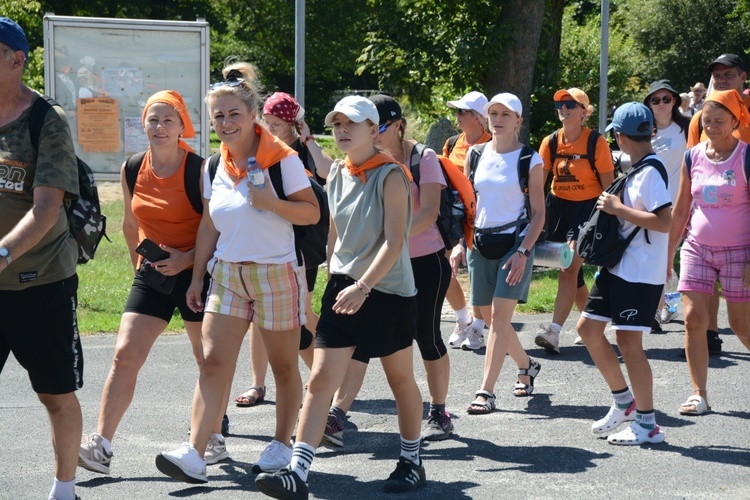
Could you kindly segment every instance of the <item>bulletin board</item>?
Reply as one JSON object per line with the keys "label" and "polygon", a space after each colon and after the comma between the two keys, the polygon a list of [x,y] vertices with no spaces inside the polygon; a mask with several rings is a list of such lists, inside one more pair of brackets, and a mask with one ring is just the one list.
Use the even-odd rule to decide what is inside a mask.
{"label": "bulletin board", "polygon": [[203,19],[194,22],[95,18],[47,15],[44,19],[45,77],[45,93],[61,104],[67,114],[77,154],[92,167],[99,180],[113,180],[118,178],[121,165],[130,155],[147,149],[148,143],[141,120],[143,108],[148,98],[158,90],[176,90],[183,96],[197,137],[185,140],[200,156],[207,157],[209,153],[209,127],[203,99],[208,89],[209,67],[209,26]]}

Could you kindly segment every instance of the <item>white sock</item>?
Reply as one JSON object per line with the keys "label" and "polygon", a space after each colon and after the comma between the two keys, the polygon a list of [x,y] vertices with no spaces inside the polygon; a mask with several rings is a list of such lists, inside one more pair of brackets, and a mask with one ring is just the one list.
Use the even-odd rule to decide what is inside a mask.
{"label": "white sock", "polygon": [[473,320],[468,310],[468,307],[464,306],[462,309],[454,311],[460,324],[463,325],[468,325]]}
{"label": "white sock", "polygon": [[49,495],[49,500],[75,500],[76,497],[75,492],[75,487],[76,479],[66,482],[60,481],[55,477],[52,489]]}
{"label": "white sock", "polygon": [[298,441],[294,443],[293,449],[293,453],[290,465],[290,470],[295,471],[302,481],[307,482],[307,479],[310,468],[315,455],[315,448],[306,443]]}
{"label": "white sock", "polygon": [[556,332],[556,333],[560,333],[562,328],[562,326],[558,324],[554,323],[550,323],[550,328]]}
{"label": "white sock", "polygon": [[220,433],[212,433],[212,436],[217,440],[222,443],[224,442],[224,438],[222,434]]}
{"label": "white sock", "polygon": [[111,454],[112,451],[111,446],[111,442],[107,439],[102,436],[102,438],[101,443],[104,450],[107,454]]}
{"label": "white sock", "polygon": [[485,326],[485,321],[482,319],[474,318],[473,322],[472,323],[472,327],[477,331],[481,333],[482,333]]}
{"label": "white sock", "polygon": [[401,445],[401,452],[400,456],[405,458],[409,460],[418,465],[420,465],[419,450],[420,450],[421,438],[412,441],[408,440],[402,436],[400,437]]}

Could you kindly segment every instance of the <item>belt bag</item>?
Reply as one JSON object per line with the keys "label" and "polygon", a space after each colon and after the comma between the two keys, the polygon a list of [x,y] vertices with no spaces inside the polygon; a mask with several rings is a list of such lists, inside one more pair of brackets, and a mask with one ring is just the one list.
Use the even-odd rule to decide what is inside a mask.
{"label": "belt bag", "polygon": [[[477,249],[484,258],[495,260],[501,259],[506,255],[517,245],[521,225],[527,223],[528,219],[520,217],[517,221],[501,226],[489,228],[481,228],[475,229],[474,236],[474,243]],[[514,227],[516,227],[515,231],[511,233],[506,233],[502,232]]]}
{"label": "belt bag", "polygon": [[167,276],[152,267],[150,263],[144,262],[136,274],[139,279],[150,288],[163,294],[167,295],[171,294],[177,281],[177,276]]}

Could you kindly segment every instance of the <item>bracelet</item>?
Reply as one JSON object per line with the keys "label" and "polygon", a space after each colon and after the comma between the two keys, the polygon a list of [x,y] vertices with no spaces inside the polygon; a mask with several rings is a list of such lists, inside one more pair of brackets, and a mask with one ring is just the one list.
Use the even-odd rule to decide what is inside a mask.
{"label": "bracelet", "polygon": [[359,281],[355,281],[355,283],[354,283],[360,291],[364,294],[366,298],[370,296],[369,295],[371,291],[370,287],[366,285],[366,283]]}
{"label": "bracelet", "polygon": [[305,137],[303,141],[305,145],[307,142],[311,140],[315,141],[314,137],[311,135],[309,135]]}
{"label": "bracelet", "polygon": [[272,213],[276,213],[276,209],[278,201],[278,199],[275,199],[272,208]]}

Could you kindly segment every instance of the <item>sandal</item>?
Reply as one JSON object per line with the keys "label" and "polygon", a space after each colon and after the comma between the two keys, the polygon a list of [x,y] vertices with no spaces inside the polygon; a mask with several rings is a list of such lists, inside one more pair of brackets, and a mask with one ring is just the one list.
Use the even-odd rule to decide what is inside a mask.
{"label": "sandal", "polygon": [[541,369],[541,364],[535,359],[529,356],[529,368],[525,369],[517,369],[517,376],[522,376],[526,375],[530,377],[530,384],[523,384],[518,380],[514,387],[513,395],[517,397],[529,397],[534,391],[534,381]]}
{"label": "sandal", "polygon": [[[237,407],[251,407],[256,405],[264,401],[266,393],[266,386],[252,386],[244,393],[240,395],[235,398],[235,403]],[[258,396],[253,395],[252,391],[256,392]]]}
{"label": "sandal", "polygon": [[[467,407],[467,413],[472,415],[489,414],[495,409],[496,396],[488,391],[480,390],[475,393],[476,399]],[[481,401],[480,397],[484,397],[486,399]]]}
{"label": "sandal", "polygon": [[707,403],[704,398],[698,395],[692,395],[680,406],[678,411],[682,415],[692,415],[694,416],[701,415],[710,411],[711,407]]}

